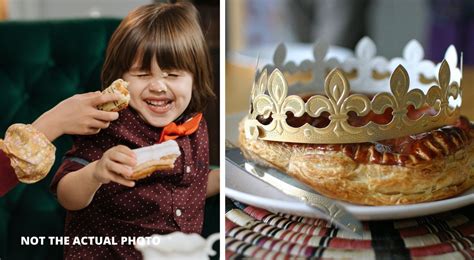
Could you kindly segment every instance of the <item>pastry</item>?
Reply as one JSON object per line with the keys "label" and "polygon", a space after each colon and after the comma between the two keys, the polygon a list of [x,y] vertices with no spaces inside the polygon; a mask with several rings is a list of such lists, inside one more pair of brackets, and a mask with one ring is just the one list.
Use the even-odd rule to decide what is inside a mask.
{"label": "pastry", "polygon": [[108,87],[104,90],[103,89],[102,93],[115,93],[119,95],[119,100],[114,101],[102,104],[98,106],[99,111],[100,110],[112,112],[117,112],[126,108],[127,107],[130,100],[130,97],[129,92],[127,88],[129,83],[121,79],[117,79]]}
{"label": "pastry", "polygon": [[474,173],[472,169],[474,162],[474,145],[472,141],[474,134],[474,129],[467,119],[462,117],[456,125],[446,126],[424,133],[399,138],[368,143],[334,144],[305,144],[246,139],[242,122],[240,126],[240,143],[246,157],[259,162],[279,169],[300,180],[325,196],[358,204],[379,205],[409,204],[444,199],[461,193],[471,187],[474,183]]}
{"label": "pastry", "polygon": [[159,171],[172,170],[174,167],[174,163],[176,159],[181,155],[178,144],[174,140],[170,140],[162,143],[136,149],[133,150],[137,157],[137,165],[133,169],[133,174],[127,179],[133,180],[137,180],[142,179],[150,175],[154,172]]}

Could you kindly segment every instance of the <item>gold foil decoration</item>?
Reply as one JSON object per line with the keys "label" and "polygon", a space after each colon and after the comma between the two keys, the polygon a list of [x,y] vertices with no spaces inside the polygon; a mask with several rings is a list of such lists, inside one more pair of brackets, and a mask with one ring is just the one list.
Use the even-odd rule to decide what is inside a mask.
{"label": "gold foil decoration", "polygon": [[[400,64],[392,73],[390,79],[390,92],[379,92],[371,100],[365,94],[351,94],[350,84],[342,71],[336,68],[332,70],[325,78],[324,95],[313,95],[305,103],[299,95],[288,95],[288,84],[282,72],[277,68],[273,69],[269,77],[266,69],[256,77],[250,97],[251,103],[251,110],[244,123],[247,138],[258,138],[264,140],[284,142],[324,144],[352,143],[371,142],[400,137],[425,132],[449,124],[456,122],[460,114],[460,106],[449,106],[449,97],[456,98],[462,95],[461,86],[456,82],[450,83],[450,69],[448,64],[444,59],[438,73],[438,81],[425,93],[419,89],[413,89],[409,91],[410,80],[406,69]],[[392,120],[386,124],[378,124],[372,121],[363,126],[358,127],[348,124],[349,112],[354,112],[359,116],[365,116],[371,111],[377,114],[382,114],[387,108],[392,108]],[[312,126],[307,123],[299,127],[293,127],[287,124],[287,112],[291,112],[296,117],[300,117],[306,114],[314,118],[319,116],[324,112],[329,113],[330,122],[326,127],[320,128]],[[416,109],[428,106],[437,112],[433,115],[426,113],[415,119],[410,119],[407,114],[410,104]],[[271,122],[262,125],[257,118]]]}

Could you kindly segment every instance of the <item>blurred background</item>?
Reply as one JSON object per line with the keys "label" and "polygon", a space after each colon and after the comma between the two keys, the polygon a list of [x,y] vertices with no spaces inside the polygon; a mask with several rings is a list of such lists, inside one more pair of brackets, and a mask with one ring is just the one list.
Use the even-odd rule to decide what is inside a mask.
{"label": "blurred background", "polygon": [[135,7],[153,2],[154,1],[149,0],[84,0],[80,1],[76,0],[0,0],[1,5],[0,9],[2,14],[3,19],[18,20],[31,20],[50,19],[73,18],[98,17],[124,17],[129,11]]}
{"label": "blurred background", "polygon": [[[311,59],[311,44],[320,38],[333,45],[353,49],[358,41],[366,34],[376,43],[377,54],[389,58],[402,55],[403,47],[412,39],[418,40],[425,49],[425,59],[431,59],[437,62],[441,61],[448,46],[453,43],[458,51],[464,54],[464,65],[474,65],[474,1],[470,0],[242,0],[238,1],[226,0],[226,7],[226,113],[242,112],[247,109],[249,89],[252,83],[257,54],[262,58],[270,58],[277,44],[281,42],[289,43],[300,55],[304,50]],[[341,50],[339,54],[348,55]],[[288,56],[292,57],[290,49]]]}
{"label": "blurred background", "polygon": [[[0,109],[2,113],[0,120],[0,138],[3,138],[7,127],[14,123],[31,123],[41,114],[66,98],[75,94],[100,89],[100,73],[108,40],[124,16],[130,11],[138,6],[155,2],[177,2],[172,1],[131,0],[0,0],[0,92]],[[0,199],[0,259],[62,259],[62,246],[47,245],[39,246],[22,246],[19,239],[23,236],[63,236],[65,214],[64,210],[49,191],[49,184],[65,152],[70,149],[73,140],[68,136],[63,136],[54,142],[57,148],[55,165],[49,175],[40,182],[30,185],[20,184]],[[219,93],[220,17],[219,0],[191,1],[201,13],[203,30],[209,47],[213,66],[214,90],[218,98],[210,101],[204,115],[208,123],[211,165],[219,167]],[[204,227],[201,235],[206,236],[219,231],[219,195],[207,199]],[[214,248],[218,251],[219,243],[215,243]]]}

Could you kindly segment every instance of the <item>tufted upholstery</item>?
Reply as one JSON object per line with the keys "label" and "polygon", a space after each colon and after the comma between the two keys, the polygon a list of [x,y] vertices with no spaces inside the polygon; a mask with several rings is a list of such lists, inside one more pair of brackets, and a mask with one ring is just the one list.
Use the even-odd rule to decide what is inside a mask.
{"label": "tufted upholstery", "polygon": [[[0,131],[2,138],[8,126],[16,122],[29,123],[62,100],[75,94],[100,89],[100,73],[108,40],[120,21],[119,19],[104,19],[67,20],[31,22],[21,21],[0,23],[0,110],[3,114],[0,118]],[[49,245],[37,246],[20,246],[21,236],[59,236],[63,235],[64,211],[49,191],[49,184],[53,174],[49,174],[45,180],[33,185],[19,185],[0,200],[0,259],[62,259],[62,247]],[[54,142],[57,147],[57,160],[52,172],[56,170],[62,156],[70,147],[71,141],[69,137],[62,137]]]}

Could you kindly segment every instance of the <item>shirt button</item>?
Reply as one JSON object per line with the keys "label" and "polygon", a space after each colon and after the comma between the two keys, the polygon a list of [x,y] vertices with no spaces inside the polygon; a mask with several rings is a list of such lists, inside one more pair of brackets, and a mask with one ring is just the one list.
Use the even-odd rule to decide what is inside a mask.
{"label": "shirt button", "polygon": [[181,210],[179,209],[178,208],[175,212],[176,216],[180,217],[182,214]]}
{"label": "shirt button", "polygon": [[186,173],[190,173],[191,171],[191,167],[190,166],[186,166],[186,170],[185,168]]}

